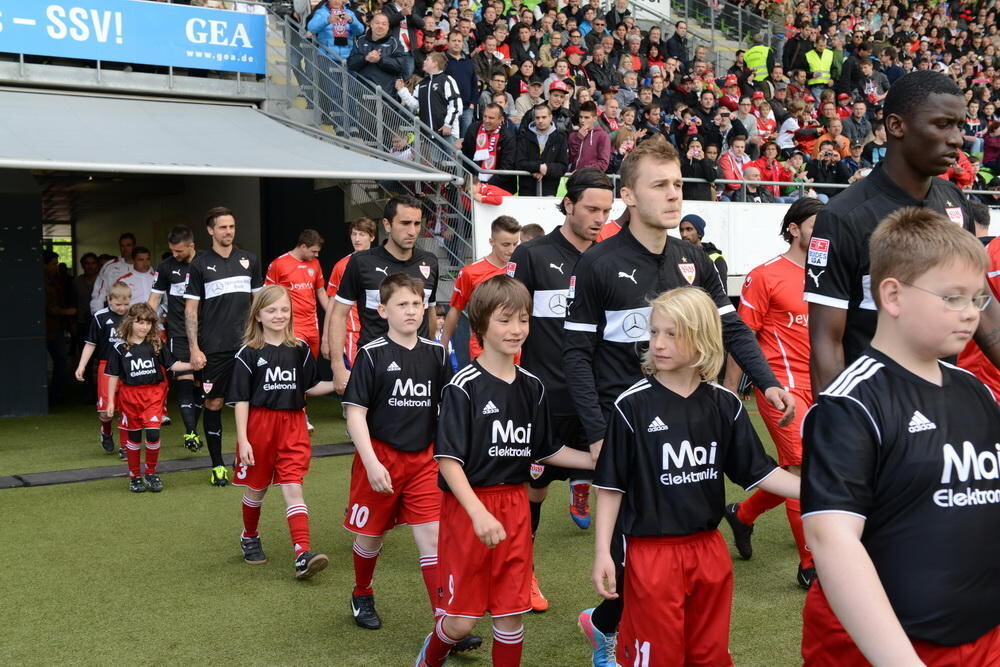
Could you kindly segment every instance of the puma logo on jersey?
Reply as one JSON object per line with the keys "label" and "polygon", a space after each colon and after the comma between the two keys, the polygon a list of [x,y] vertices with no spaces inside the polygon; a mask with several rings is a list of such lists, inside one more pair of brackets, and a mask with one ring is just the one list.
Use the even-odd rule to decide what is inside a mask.
{"label": "puma logo on jersey", "polygon": [[630,280],[637,285],[637,282],[635,278],[635,273],[637,269],[633,269],[633,271],[629,274],[622,271],[618,272],[618,278],[626,278]]}
{"label": "puma logo on jersey", "polygon": [[656,416],[653,421],[649,425],[647,431],[651,433],[654,432],[658,432],[668,430],[668,426],[663,422],[659,416]]}
{"label": "puma logo on jersey", "polygon": [[217,272],[217,270],[215,266],[213,265],[207,265],[206,268],[206,270],[211,270],[209,271]]}
{"label": "puma logo on jersey", "polygon": [[564,262],[559,265],[555,265],[554,263],[550,263],[549,267],[559,271],[560,275],[564,275],[563,268]]}
{"label": "puma logo on jersey", "polygon": [[483,407],[482,412],[483,415],[499,413],[499,409],[491,402],[493,401],[488,401],[486,405]]}
{"label": "puma logo on jersey", "polygon": [[384,267],[375,267],[375,271],[383,273],[386,277],[388,277],[388,273],[387,272],[388,266]]}
{"label": "puma logo on jersey", "polygon": [[263,358],[258,358],[257,365],[258,367],[263,366],[268,366],[267,361]]}
{"label": "puma logo on jersey", "polygon": [[401,371],[401,369],[398,364],[394,361],[392,361],[387,368],[387,372],[397,372]]}
{"label": "puma logo on jersey", "polygon": [[936,425],[927,418],[919,411],[915,411],[909,422],[908,431],[910,434],[936,429]]}
{"label": "puma logo on jersey", "polygon": [[172,270],[171,273],[173,275],[181,276],[182,275],[180,270]]}
{"label": "puma logo on jersey", "polygon": [[819,280],[822,274],[826,270],[822,270],[815,274],[812,269],[808,269],[807,272],[808,276],[812,279],[816,288],[818,288],[819,284]]}

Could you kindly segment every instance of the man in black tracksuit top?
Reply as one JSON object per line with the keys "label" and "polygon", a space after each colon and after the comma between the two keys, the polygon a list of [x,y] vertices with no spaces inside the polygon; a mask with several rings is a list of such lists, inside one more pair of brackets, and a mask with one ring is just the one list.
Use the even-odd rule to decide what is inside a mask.
{"label": "man in black tracksuit top", "polygon": [[[708,293],[718,306],[726,348],[774,406],[785,411],[785,424],[793,417],[794,402],[776,379],[758,347],[753,332],[740,320],[727,296],[712,261],[700,248],[666,234],[668,229],[676,229],[681,222],[682,180],[679,154],[671,145],[658,142],[643,142],[622,162],[622,198],[629,207],[630,225],[582,255],[570,283],[563,358],[569,390],[593,454],[598,455],[607,427],[607,415],[615,398],[642,376],[640,360],[649,338],[649,301],[661,292],[678,287],[700,287]],[[602,636],[596,639],[588,634],[595,649],[595,662],[602,656],[604,638],[615,633],[622,608],[620,599],[604,601],[581,626],[596,628]],[[613,554],[620,564],[622,554]]]}
{"label": "man in black tracksuit top", "polygon": [[410,109],[417,111],[422,122],[444,136],[452,138],[452,142],[458,139],[460,132],[460,119],[463,109],[461,93],[455,80],[444,71],[447,63],[446,56],[437,52],[427,55],[424,65],[427,76],[418,83],[412,97],[418,104],[415,110],[412,103],[404,101]]}

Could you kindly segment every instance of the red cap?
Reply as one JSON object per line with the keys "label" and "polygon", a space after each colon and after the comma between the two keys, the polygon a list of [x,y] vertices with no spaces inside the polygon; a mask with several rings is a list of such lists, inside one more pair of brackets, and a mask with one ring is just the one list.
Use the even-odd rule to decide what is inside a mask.
{"label": "red cap", "polygon": [[756,91],[751,95],[752,99],[763,99],[764,97],[764,93],[760,91]]}
{"label": "red cap", "polygon": [[726,76],[724,84],[726,86],[738,85],[738,78],[734,75],[731,74]]}
{"label": "red cap", "polygon": [[560,80],[556,80],[551,83],[549,87],[549,91],[560,91],[565,93],[569,93],[569,88],[564,82]]}
{"label": "red cap", "polygon": [[575,45],[571,45],[563,50],[566,55],[571,55],[576,54],[581,56],[586,54],[586,51],[580,47]]}
{"label": "red cap", "polygon": [[808,103],[809,102],[816,102],[815,98],[811,95],[807,95],[804,97],[804,101]]}
{"label": "red cap", "polygon": [[846,93],[841,93],[837,95],[837,99],[840,100],[845,100],[850,99],[850,95]]}

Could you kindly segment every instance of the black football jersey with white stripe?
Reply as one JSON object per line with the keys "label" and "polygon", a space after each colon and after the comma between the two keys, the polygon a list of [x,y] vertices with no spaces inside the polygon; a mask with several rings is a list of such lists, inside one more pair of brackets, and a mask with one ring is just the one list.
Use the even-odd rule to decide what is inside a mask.
{"label": "black football jersey with white stripe", "polygon": [[[377,309],[380,302],[379,288],[383,280],[391,275],[402,273],[418,278],[424,282],[425,308],[434,308],[438,282],[438,261],[437,256],[415,247],[412,256],[407,260],[402,261],[396,258],[382,245],[352,255],[346,267],[335,297],[337,301],[347,305],[357,305],[361,326],[359,345],[364,345],[388,333],[388,324],[378,313]],[[426,317],[418,332],[421,337],[429,338]]]}
{"label": "black football jersey with white stripe", "polygon": [[260,407],[275,410],[302,410],[305,406],[305,392],[319,383],[316,363],[305,341],[298,340],[295,346],[265,344],[261,349],[244,346],[237,351],[231,380],[227,390],[226,401],[230,406],[238,402],[248,402],[251,407]]}
{"label": "black football jersey with white stripe", "polygon": [[434,442],[442,388],[451,380],[452,372],[448,356],[441,344],[419,337],[414,348],[409,349],[383,336],[362,347],[357,355],[343,399],[344,405],[354,405],[368,409],[367,420],[370,436],[403,451],[422,451]]}
{"label": "black football jersey with white stripe", "polygon": [[95,358],[99,361],[108,361],[115,345],[121,341],[118,332],[118,327],[123,316],[116,313],[108,308],[103,308],[92,315],[89,328],[84,340],[85,343],[95,345]]}
{"label": "black football jersey with white stripe", "polygon": [[869,348],[825,389],[805,417],[803,428],[804,461],[802,491],[803,517],[826,513],[844,513],[865,520],[861,540],[873,562],[898,619],[909,636],[948,646],[971,642],[1000,624],[1000,459],[1000,411],[990,391],[970,373],[941,361],[942,385],[937,386],[908,371],[879,351]]}
{"label": "black football jersey with white stripe", "polygon": [[[554,455],[561,447],[553,444],[544,387],[537,377],[517,366],[514,382],[508,383],[492,375],[474,361],[457,373],[443,391],[440,416],[435,443],[435,457],[456,459],[461,463],[471,486],[486,487],[504,484],[520,484],[530,480],[530,464]],[[442,489],[449,490],[442,476],[438,481]]]}
{"label": "black football jersey with white stripe", "polygon": [[533,302],[530,323],[530,333],[522,347],[521,365],[541,379],[549,396],[549,404],[553,414],[562,416],[575,414],[567,388],[562,359],[565,318],[570,280],[582,254],[562,234],[560,226],[548,234],[518,246],[515,250],[507,267],[507,273],[521,281],[531,293]]}
{"label": "black football jersey with white stripe", "polygon": [[259,291],[263,285],[259,262],[252,253],[234,247],[227,259],[210,249],[196,257],[189,266],[188,283],[184,298],[198,300],[199,348],[205,353],[235,351],[240,347],[253,293]]}
{"label": "black football jersey with white stripe", "polygon": [[180,261],[171,256],[161,261],[157,268],[157,278],[152,289],[152,293],[161,295],[166,307],[166,329],[168,337],[175,339],[186,338],[185,319],[185,296],[187,289],[188,275],[190,267],[190,262]]}
{"label": "black football jersey with white stripe", "polygon": [[618,523],[625,536],[681,536],[716,528],[722,519],[726,502],[723,474],[748,491],[774,471],[778,465],[764,451],[739,397],[716,384],[703,383],[687,398],[678,395],[653,378],[646,378],[634,384],[615,400],[609,419],[609,425],[595,473],[594,486],[624,493]]}
{"label": "black football jersey with white stripe", "polygon": [[176,361],[165,346],[161,348],[159,353],[154,353],[151,345],[145,342],[128,346],[121,342],[117,342],[110,353],[105,371],[105,375],[118,377],[122,383],[133,386],[148,385],[157,385],[164,381],[164,369],[169,369]]}
{"label": "black football jersey with white stripe", "polygon": [[605,415],[617,396],[641,376],[640,359],[648,345],[650,300],[662,292],[679,287],[696,287],[705,290],[714,301],[722,318],[723,336],[727,349],[762,389],[779,385],[761,352],[754,335],[739,317],[726,294],[714,264],[703,250],[671,236],[661,254],[650,253],[625,227],[622,231],[592,248],[581,256],[570,284],[568,309],[565,324],[564,363],[569,390],[589,442],[603,439],[606,428]]}

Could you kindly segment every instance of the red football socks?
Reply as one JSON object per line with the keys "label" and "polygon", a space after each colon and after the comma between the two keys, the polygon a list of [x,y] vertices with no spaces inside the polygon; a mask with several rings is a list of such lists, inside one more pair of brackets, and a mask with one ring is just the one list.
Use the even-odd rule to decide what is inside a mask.
{"label": "red football socks", "polygon": [[255,500],[244,495],[242,501],[243,531],[242,537],[258,537],[258,528],[262,504],[263,500]]}
{"label": "red football socks", "polygon": [[286,511],[286,518],[296,558],[303,552],[310,551],[310,535],[308,509],[305,504],[296,504],[288,507]]}
{"label": "red football socks", "polygon": [[429,667],[438,667],[444,663],[450,651],[459,640],[451,637],[445,632],[443,625],[445,616],[441,616],[436,622],[434,632],[431,633],[431,637],[424,655],[425,664]]}
{"label": "red football socks", "polygon": [[422,556],[419,560],[421,572],[425,585],[427,591],[432,613],[436,613],[436,606],[438,589],[439,585],[437,572],[438,562],[437,555]]}
{"label": "red football socks", "polygon": [[796,543],[800,558],[800,563],[803,568],[809,568],[814,566],[813,559],[811,553],[808,549],[805,538],[801,515],[801,505],[799,500],[786,499],[786,513],[791,530]]}
{"label": "red football socks", "polygon": [[158,463],[158,459],[160,447],[160,442],[147,442],[145,448],[146,449],[145,458],[146,469],[145,474],[150,475],[155,474],[156,468]]}
{"label": "red football socks", "polygon": [[108,421],[103,420],[99,420],[100,424],[101,434],[105,436],[111,435],[112,431],[112,426],[110,418]]}
{"label": "red football socks", "polygon": [[126,457],[130,475],[130,477],[139,477],[141,473],[140,466],[140,449],[141,445],[136,443],[131,442],[126,439]]}
{"label": "red football socks", "polygon": [[[352,596],[364,596],[373,594],[372,584],[374,571],[376,566],[381,547],[373,551],[368,551],[359,546],[356,541],[353,546],[353,557],[355,576],[355,586]],[[435,559],[435,570],[436,568],[436,557]]]}
{"label": "red football socks", "polygon": [[524,630],[523,626],[514,631],[506,632],[500,630],[494,625],[493,630],[494,640],[492,650],[492,662],[495,667],[518,667],[521,663],[524,635]]}
{"label": "red football socks", "polygon": [[736,515],[739,521],[747,525],[752,525],[760,515],[784,502],[786,498],[767,492],[759,488],[751,497],[741,502]]}

